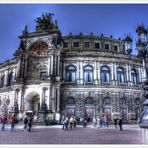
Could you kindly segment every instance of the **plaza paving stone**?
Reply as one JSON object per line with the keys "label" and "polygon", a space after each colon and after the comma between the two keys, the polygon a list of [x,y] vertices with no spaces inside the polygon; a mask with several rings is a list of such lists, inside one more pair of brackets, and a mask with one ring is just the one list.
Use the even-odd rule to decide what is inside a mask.
{"label": "plaza paving stone", "polygon": [[56,126],[33,126],[31,132],[25,131],[23,129],[23,125],[16,125],[14,131],[10,131],[10,125],[6,125],[5,131],[0,131],[0,144],[142,144],[142,137],[141,130],[138,125],[123,125],[123,131],[120,131],[119,128],[115,129],[113,125],[111,125],[107,128],[102,128],[92,127],[91,125],[86,128],[82,128],[80,125],[73,129],[72,130],[64,131],[61,129],[62,125]]}

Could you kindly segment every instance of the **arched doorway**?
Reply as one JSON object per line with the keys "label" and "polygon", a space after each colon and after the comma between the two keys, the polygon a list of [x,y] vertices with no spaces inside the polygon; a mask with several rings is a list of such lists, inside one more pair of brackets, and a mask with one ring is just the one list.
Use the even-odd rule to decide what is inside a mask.
{"label": "arched doorway", "polygon": [[127,99],[123,97],[124,98],[121,98],[119,103],[120,105],[120,114],[122,117],[124,122],[125,121],[126,123],[127,119],[127,115],[128,111],[127,108],[128,110],[127,105]]}
{"label": "arched doorway", "polygon": [[26,110],[30,110],[33,111],[34,114],[38,114],[37,113],[40,109],[40,97],[38,93],[33,91],[34,92],[29,93],[27,96],[27,101]]}
{"label": "arched doorway", "polygon": [[94,112],[94,102],[93,98],[89,97],[88,96],[85,100],[85,117],[86,117],[88,122],[92,121],[93,116]]}
{"label": "arched doorway", "polygon": [[74,116],[75,116],[75,99],[73,97],[69,97],[67,100],[66,111],[67,117],[71,118],[69,117]]}
{"label": "arched doorway", "polygon": [[102,106],[103,104],[103,111],[101,111],[105,114],[108,121],[111,121],[112,108],[111,104],[112,106],[111,98],[107,97],[104,98],[102,104],[103,102]]}

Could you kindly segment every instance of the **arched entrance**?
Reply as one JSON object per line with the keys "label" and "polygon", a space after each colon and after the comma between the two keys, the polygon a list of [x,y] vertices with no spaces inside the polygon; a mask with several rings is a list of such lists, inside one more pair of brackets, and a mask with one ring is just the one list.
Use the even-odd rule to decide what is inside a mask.
{"label": "arched entrance", "polygon": [[88,96],[85,100],[85,118],[86,116],[88,123],[90,120],[91,122],[94,114],[94,102],[93,98],[89,97]]}
{"label": "arched entrance", "polygon": [[69,97],[67,100],[66,111],[67,116],[70,118],[71,116],[75,116],[75,99],[73,97]]}
{"label": "arched entrance", "polygon": [[27,95],[27,103],[26,110],[30,110],[33,111],[34,114],[38,114],[37,113],[40,109],[40,98],[39,94],[35,91],[32,92]]}
{"label": "arched entrance", "polygon": [[127,105],[127,99],[123,97],[124,98],[120,98],[120,103],[119,101],[120,107],[120,114],[122,117],[124,122],[125,121],[126,123],[127,119],[128,108]]}
{"label": "arched entrance", "polygon": [[102,106],[103,104],[103,108],[102,112],[106,115],[107,121],[111,121],[112,107],[112,102],[111,98],[107,97],[104,98],[102,104],[103,102]]}

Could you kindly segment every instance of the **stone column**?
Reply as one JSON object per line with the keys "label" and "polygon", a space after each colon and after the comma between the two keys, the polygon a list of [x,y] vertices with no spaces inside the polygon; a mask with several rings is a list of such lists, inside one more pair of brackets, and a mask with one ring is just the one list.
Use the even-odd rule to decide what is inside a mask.
{"label": "stone column", "polygon": [[144,58],[142,61],[143,67],[142,72],[143,76],[142,74],[142,79],[145,80],[147,79],[146,68],[146,64]]}
{"label": "stone column", "polygon": [[51,61],[50,66],[51,70],[50,68],[50,74],[53,75],[53,52],[51,55]]}
{"label": "stone column", "polygon": [[117,66],[115,62],[114,65],[114,71],[115,81],[115,85],[117,85]]}
{"label": "stone column", "polygon": [[60,76],[60,52],[58,55],[58,61],[57,68],[58,66],[57,71],[57,75]]}
{"label": "stone column", "polygon": [[95,61],[94,73],[94,77],[95,85],[99,84],[98,83],[97,76],[97,61]]}
{"label": "stone column", "polygon": [[52,88],[52,112],[55,112],[55,89],[53,85]]}
{"label": "stone column", "polygon": [[4,86],[6,86],[8,81],[8,70],[6,70],[5,73],[4,82]]}
{"label": "stone column", "polygon": [[101,76],[100,71],[101,65],[99,60],[98,65],[98,82],[100,86],[101,84],[101,77],[100,74]]}
{"label": "stone column", "polygon": [[142,82],[142,78],[141,67],[138,68],[139,72],[139,82]]}
{"label": "stone column", "polygon": [[80,70],[79,65],[79,61],[77,61],[77,66],[76,70],[77,68],[76,75],[77,84],[80,84],[80,74],[79,76]]}
{"label": "stone column", "polygon": [[131,77],[131,66],[129,64],[129,79],[130,83],[129,81],[129,85],[130,87],[132,82]]}
{"label": "stone column", "polygon": [[129,84],[129,73],[128,64],[126,64],[126,75],[128,86]]}
{"label": "stone column", "polygon": [[50,76],[51,72],[51,58],[49,54],[48,61],[48,76]]}
{"label": "stone column", "polygon": [[24,59],[25,61],[24,60],[25,64],[24,69],[25,67],[24,72],[24,76],[26,79],[27,75],[27,66],[28,62],[27,61],[27,57]]}
{"label": "stone column", "polygon": [[57,92],[57,107],[56,108],[58,113],[60,110],[60,89],[58,87]]}
{"label": "stone column", "polygon": [[111,77],[112,85],[115,85],[114,76],[114,72],[115,74],[114,69],[114,63],[112,61],[111,66]]}
{"label": "stone column", "polygon": [[66,80],[66,64],[63,60],[63,79]]}
{"label": "stone column", "polygon": [[51,84],[49,87],[49,95],[48,93],[49,97],[49,103],[48,101],[49,110],[52,110],[52,101],[51,88]]}
{"label": "stone column", "polygon": [[82,61],[78,61],[80,62],[80,84],[83,84],[83,68]]}

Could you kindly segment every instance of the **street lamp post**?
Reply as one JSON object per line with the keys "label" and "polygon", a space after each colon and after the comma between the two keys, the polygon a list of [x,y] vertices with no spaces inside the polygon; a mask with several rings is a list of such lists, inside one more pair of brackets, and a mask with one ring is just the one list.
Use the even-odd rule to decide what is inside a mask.
{"label": "street lamp post", "polygon": [[142,76],[142,83],[143,91],[142,98],[143,96],[142,112],[141,114],[139,126],[141,127],[142,131],[142,141],[143,139],[142,143],[144,144],[148,144],[148,80],[147,67],[146,62],[148,55],[148,41],[147,34],[148,36],[148,31],[143,24],[142,25],[138,25],[136,29],[136,31],[138,35],[138,40],[136,45],[138,49],[138,55],[142,60],[143,69]]}

